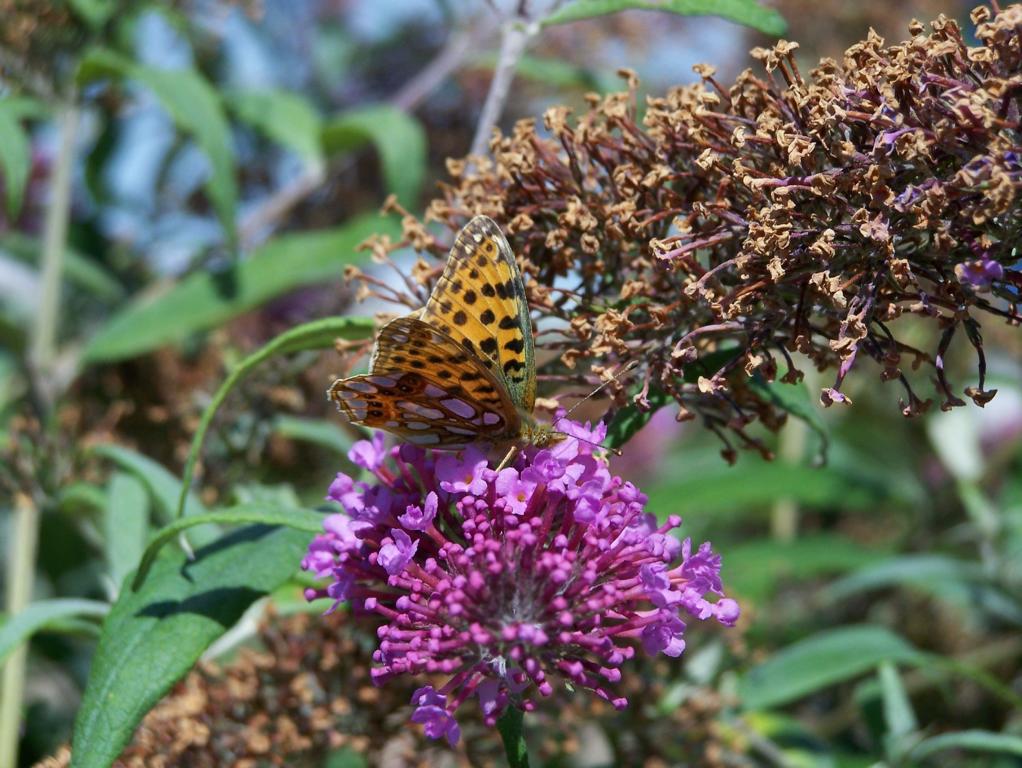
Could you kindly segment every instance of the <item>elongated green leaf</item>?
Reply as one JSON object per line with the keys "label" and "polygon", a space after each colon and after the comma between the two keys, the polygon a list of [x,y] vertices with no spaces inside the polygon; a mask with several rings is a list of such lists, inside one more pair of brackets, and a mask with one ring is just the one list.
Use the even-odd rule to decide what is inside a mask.
{"label": "elongated green leaf", "polygon": [[888,661],[880,664],[879,673],[879,678],[882,694],[887,736],[898,742],[913,733],[919,726],[909,698],[896,667]]}
{"label": "elongated green leaf", "polygon": [[767,601],[782,582],[789,580],[804,580],[819,576],[845,573],[884,557],[885,553],[873,547],[867,547],[839,535],[817,534],[805,536],[789,542],[764,539],[733,545],[727,549],[724,561],[727,582],[730,588],[747,600],[758,603]]}
{"label": "elongated green leaf", "polygon": [[108,571],[115,584],[119,587],[128,573],[137,567],[144,550],[149,526],[149,500],[146,487],[136,476],[125,472],[114,472],[110,479],[107,492],[107,504],[103,520],[103,535]]}
{"label": "elongated green leaf", "polygon": [[310,103],[298,94],[275,90],[247,90],[227,92],[226,99],[229,106],[244,122],[249,123],[272,140],[294,151],[308,164],[317,166],[322,164],[323,156],[320,140],[322,120]]}
{"label": "elongated green leaf", "polygon": [[104,489],[83,481],[77,481],[61,488],[58,497],[58,505],[61,511],[72,510],[84,507],[96,511],[104,511],[107,505],[107,498]]}
{"label": "elongated green leaf", "polygon": [[207,432],[215,414],[235,386],[239,383],[256,367],[273,356],[305,350],[331,347],[337,338],[353,339],[366,337],[372,333],[373,325],[371,319],[356,317],[339,317],[310,322],[292,329],[278,336],[239,363],[223,383],[204,412],[192,441],[185,467],[176,517],[184,514],[186,495],[194,475],[195,466]]}
{"label": "elongated green leaf", "polygon": [[943,589],[951,582],[963,583],[984,581],[983,567],[979,564],[934,554],[902,555],[869,565],[848,576],[829,585],[824,594],[827,601],[840,601],[863,591],[899,585],[915,585],[923,588],[932,587]]}
{"label": "elongated green leaf", "polygon": [[257,525],[240,529],[197,551],[190,562],[180,550],[167,547],[156,561],[143,587],[139,591],[123,590],[105,622],[74,729],[72,747],[74,768],[106,768],[114,761],[147,711],[186,673],[210,643],[235,624],[253,602],[275,589],[293,574],[309,540],[308,532]]}
{"label": "elongated green leaf", "polygon": [[[120,299],[124,290],[118,281],[94,261],[74,249],[68,248],[64,250],[63,273],[71,284],[91,293],[98,298],[111,302]],[[41,252],[41,244],[38,239],[18,232],[8,232],[0,235],[0,250],[9,254],[26,263],[38,264]]]}
{"label": "elongated green leaf", "polygon": [[189,528],[197,525],[210,524],[235,525],[245,523],[257,523],[275,526],[284,526],[309,533],[316,533],[322,530],[323,515],[304,509],[271,506],[265,503],[259,502],[224,508],[200,515],[178,519],[163,528],[154,535],[147,546],[134,578],[132,589],[137,590],[142,586],[160,551],[167,543]]}
{"label": "elongated green leaf", "polygon": [[20,212],[31,165],[31,150],[28,138],[20,124],[19,117],[4,98],[0,98],[0,177],[5,191],[7,215],[12,219],[16,218]]}
{"label": "elongated green leaf", "polygon": [[[151,459],[130,449],[114,444],[99,444],[89,449],[97,454],[112,461],[123,469],[133,474],[145,484],[154,502],[159,519],[165,522],[170,522],[176,517],[178,504],[182,491],[182,483],[163,466]],[[217,537],[218,531],[212,528],[203,527],[191,532],[190,539],[198,545],[207,543]],[[203,514],[208,511],[194,494],[188,493],[184,511],[185,516]]]}
{"label": "elongated green leaf", "polygon": [[322,145],[328,154],[351,151],[372,142],[379,156],[382,173],[388,190],[394,193],[403,205],[410,208],[416,205],[426,172],[427,144],[425,131],[415,118],[391,106],[376,105],[347,111],[327,121],[322,132]]}
{"label": "elongated green leaf", "polygon": [[939,752],[950,749],[958,749],[972,751],[990,752],[1018,756],[1022,756],[1022,737],[983,730],[967,730],[943,734],[921,741],[910,753],[910,759],[919,760]]}
{"label": "elongated green leaf", "polygon": [[645,426],[657,411],[674,401],[672,397],[660,389],[651,389],[647,397],[649,404],[649,410],[641,410],[635,403],[630,403],[616,413],[608,426],[605,444],[611,448],[621,448]]}
{"label": "elongated green leaf", "polygon": [[647,490],[649,510],[661,517],[671,514],[693,514],[704,515],[728,512],[746,515],[761,511],[778,499],[787,498],[801,504],[821,506],[840,505],[844,508],[872,506],[888,497],[888,489],[844,469],[830,466],[815,468],[778,462],[762,462],[750,457],[749,464],[742,462],[736,467],[718,465],[701,468],[700,472],[691,471],[679,472]]}
{"label": "elongated green leaf", "polygon": [[542,22],[544,26],[568,23],[629,10],[663,11],[681,15],[711,15],[721,17],[758,30],[768,35],[782,35],[787,26],[782,16],[776,11],[754,0],[571,0]]}
{"label": "elongated green leaf", "polygon": [[303,418],[286,415],[280,415],[274,421],[274,430],[277,434],[290,439],[314,443],[342,454],[349,450],[353,442],[352,437],[335,422],[321,419]]}
{"label": "elongated green leaf", "polygon": [[901,663],[920,663],[923,655],[901,638],[883,627],[865,625],[837,629],[821,632],[786,648],[745,674],[739,683],[739,694],[746,709],[759,709],[786,704],[819,690],[865,673],[884,662]]}
{"label": "elongated green leaf", "polygon": [[105,616],[110,611],[110,605],[104,602],[82,599],[63,598],[37,601],[29,604],[23,611],[12,617],[8,617],[0,627],[0,664],[4,661],[9,654],[37,632],[70,619],[97,618]]}
{"label": "elongated green leaf", "polygon": [[398,231],[395,221],[374,214],[358,217],[336,229],[282,236],[263,246],[238,264],[231,274],[234,283],[225,294],[219,276],[198,272],[186,278],[162,295],[133,302],[118,314],[89,341],[82,355],[86,362],[104,362],[132,357],[164,345],[181,341],[196,332],[219,326],[232,318],[290,290],[305,285],[330,281],[342,282],[343,266],[362,260],[356,252],[357,245],[373,233],[396,235]]}
{"label": "elongated green leaf", "polygon": [[139,64],[109,49],[93,48],[84,57],[79,67],[78,80],[83,83],[106,77],[116,77],[134,80],[150,90],[180,129],[193,139],[209,160],[212,172],[206,186],[209,197],[225,231],[232,250],[236,245],[236,221],[237,190],[235,174],[235,161],[229,125],[220,100],[212,86],[194,69],[162,70]]}

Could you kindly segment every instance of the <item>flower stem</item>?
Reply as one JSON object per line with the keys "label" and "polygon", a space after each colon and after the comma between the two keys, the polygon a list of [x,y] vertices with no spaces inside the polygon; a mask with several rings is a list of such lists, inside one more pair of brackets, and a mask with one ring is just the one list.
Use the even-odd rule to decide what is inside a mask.
{"label": "flower stem", "polygon": [[500,50],[492,81],[476,129],[469,154],[477,156],[485,154],[494,128],[501,116],[512,81],[519,62],[529,41],[535,33],[536,26],[519,19],[510,19],[503,25]]}
{"label": "flower stem", "polygon": [[[13,527],[13,535],[10,542],[11,548],[7,561],[7,585],[6,606],[8,614],[12,616],[21,612],[29,603],[34,574],[39,518],[39,510],[34,501],[26,495],[18,494],[15,499]],[[0,685],[0,766],[16,766],[17,762],[25,672],[28,648],[25,643],[10,654],[4,667]]]}
{"label": "flower stem", "polygon": [[[79,109],[70,102],[59,112],[60,141],[56,163],[50,182],[50,196],[45,218],[38,306],[32,329],[27,361],[33,388],[43,420],[50,421],[60,388],[55,371],[60,304],[60,286],[70,211],[71,187]],[[11,550],[6,560],[7,595],[5,608],[9,616],[15,616],[29,604],[35,572],[38,531],[40,519],[39,499],[22,493],[16,496],[14,502],[14,531],[11,541]],[[25,672],[28,650],[27,645],[22,645],[9,656],[3,670],[0,692],[0,766],[16,766],[17,762]]]}
{"label": "flower stem", "polygon": [[[788,496],[777,499],[771,511],[771,533],[774,540],[785,543],[792,543],[798,535],[800,512],[798,502]],[[789,419],[779,436],[779,453],[782,460],[789,464],[796,465],[802,462],[809,429],[801,419]]]}
{"label": "flower stem", "polygon": [[497,726],[502,738],[510,768],[529,768],[529,763],[527,747],[524,739],[523,726],[523,712],[515,706],[508,706],[505,712],[498,721]]}
{"label": "flower stem", "polygon": [[31,334],[28,362],[37,393],[41,395],[46,407],[51,408],[57,395],[53,368],[57,355],[57,337],[60,302],[60,289],[70,210],[71,186],[78,118],[78,109],[69,104],[59,113],[60,142],[54,170],[50,183],[50,194],[44,225],[40,287],[37,309]]}

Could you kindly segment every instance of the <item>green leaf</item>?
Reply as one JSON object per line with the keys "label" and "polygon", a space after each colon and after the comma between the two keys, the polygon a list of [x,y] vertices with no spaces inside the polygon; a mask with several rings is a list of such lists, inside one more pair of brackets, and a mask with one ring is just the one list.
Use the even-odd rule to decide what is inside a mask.
{"label": "green leaf", "polygon": [[352,437],[335,422],[320,419],[304,418],[287,415],[280,415],[274,419],[274,432],[285,438],[313,443],[342,454],[346,453],[350,448],[353,442]]}
{"label": "green leaf", "polygon": [[100,27],[108,21],[117,9],[117,4],[115,0],[69,0],[69,4],[77,15],[81,18],[90,26],[94,28]]}
{"label": "green leaf", "polygon": [[374,105],[344,112],[327,121],[323,129],[321,140],[325,151],[330,154],[358,149],[371,142],[379,155],[382,173],[388,190],[396,195],[401,204],[410,208],[416,205],[425,176],[427,156],[427,141],[425,131],[415,118],[400,110],[387,105]]}
{"label": "green leaf", "polygon": [[184,470],[179,501],[175,517],[184,514],[187,491],[190,487],[196,464],[207,432],[217,411],[235,386],[260,364],[274,356],[306,350],[332,347],[336,338],[354,339],[364,338],[372,333],[373,323],[371,319],[356,317],[338,317],[315,321],[298,326],[278,336],[239,363],[221,385],[211,401],[204,411],[190,447]]}
{"label": "green leaf", "polygon": [[736,467],[724,466],[719,461],[709,466],[680,468],[665,480],[647,489],[648,509],[662,519],[671,514],[705,517],[713,513],[739,513],[746,515],[765,509],[778,499],[787,498],[796,503],[817,506],[838,505],[842,508],[869,507],[889,497],[888,489],[845,469],[830,465],[819,468],[776,462],[767,462],[751,457],[743,457]]}
{"label": "green leaf", "polygon": [[616,412],[607,429],[607,436],[604,442],[607,447],[618,449],[625,445],[630,439],[644,427],[659,409],[675,401],[672,397],[662,390],[651,387],[647,397],[649,404],[648,410],[642,410],[635,403],[631,402]]}
{"label": "green leaf", "polygon": [[512,704],[508,706],[506,710],[496,723],[502,738],[508,762],[509,768],[529,768],[529,762],[527,746],[524,738],[523,725],[523,712]]}
{"label": "green leaf", "polygon": [[726,580],[731,590],[744,599],[756,603],[763,603],[771,598],[782,581],[793,580],[805,580],[824,575],[844,573],[881,558],[885,555],[874,546],[866,547],[840,535],[828,534],[817,534],[802,537],[789,542],[765,539],[732,545],[728,548],[724,557]]}
{"label": "green leaf", "polygon": [[222,325],[230,319],[288,291],[304,285],[334,281],[341,283],[344,266],[362,260],[355,247],[373,233],[396,235],[399,230],[394,220],[373,214],[358,217],[336,229],[281,236],[261,247],[235,267],[232,273],[233,287],[225,293],[220,276],[203,272],[190,275],[167,292],[155,297],[148,296],[132,302],[117,314],[89,341],[83,353],[84,361],[94,363],[123,359],[142,354],[164,345],[179,342],[197,332]]}
{"label": "green leaf", "polygon": [[319,167],[324,160],[320,141],[322,121],[318,113],[306,99],[296,93],[269,89],[237,91],[228,92],[225,96],[228,105],[241,120],[252,125],[271,140],[294,151],[309,165]]}
{"label": "green leaf", "polygon": [[107,504],[103,520],[103,537],[108,570],[115,584],[120,587],[127,573],[136,568],[144,551],[149,525],[149,500],[146,486],[134,475],[121,471],[111,475],[106,496]]}
{"label": "green leaf", "polygon": [[262,502],[220,509],[204,514],[178,519],[163,528],[152,537],[139,564],[132,586],[132,590],[139,590],[143,584],[159,553],[163,546],[187,529],[197,525],[210,524],[228,524],[257,523],[275,526],[283,526],[314,534],[322,531],[323,515],[307,510],[272,506]]}
{"label": "green leaf", "polygon": [[1022,756],[1022,737],[976,729],[947,733],[927,739],[919,743],[909,754],[910,760],[920,760],[941,751],[949,749],[961,749],[973,751],[993,752],[1017,756]]}
{"label": "green leaf", "polygon": [[[166,522],[172,521],[177,515],[177,508],[182,491],[182,485],[178,479],[161,465],[149,458],[130,449],[114,444],[99,444],[90,448],[91,451],[112,461],[123,469],[133,474],[145,484],[155,504],[159,519]],[[187,516],[203,514],[208,512],[197,497],[189,492],[184,513]],[[205,544],[217,537],[218,532],[212,529],[201,528],[192,533],[192,541],[197,544]]]}
{"label": "green leaf", "polygon": [[364,756],[353,748],[349,747],[345,747],[330,753],[323,764],[322,768],[366,768],[368,764]]}
{"label": "green leaf", "polygon": [[[97,298],[110,302],[114,302],[122,298],[124,292],[120,283],[101,266],[80,252],[67,248],[64,252],[63,273],[71,284],[92,294]],[[37,238],[17,232],[8,232],[0,235],[0,250],[26,263],[39,264],[42,245]]]}
{"label": "green leaf", "polygon": [[982,565],[933,554],[916,555],[902,555],[869,565],[848,576],[829,585],[823,594],[823,599],[828,602],[837,602],[864,591],[902,585],[912,585],[929,590],[943,590],[949,582],[964,583],[982,581],[984,577]]}
{"label": "green leaf", "polygon": [[85,83],[110,76],[134,80],[149,89],[181,130],[193,139],[209,160],[212,171],[206,185],[208,195],[226,233],[229,246],[233,251],[237,244],[236,219],[237,193],[234,155],[229,124],[217,93],[201,74],[192,69],[162,70],[139,64],[111,50],[97,47],[89,50],[79,65],[78,82]]}
{"label": "green leaf", "polygon": [[75,768],[107,768],[119,754],[145,713],[189,670],[202,652],[236,622],[253,602],[277,588],[293,574],[310,538],[308,532],[257,525],[240,529],[197,551],[191,561],[178,549],[166,549],[157,560],[145,584],[138,592],[123,590],[106,620],[90,672],[89,679],[75,725],[72,746]]}
{"label": "green leaf", "polygon": [[71,619],[79,619],[84,617],[97,618],[105,616],[110,610],[109,603],[83,599],[64,598],[58,599],[42,600],[31,603],[23,610],[13,617],[7,617],[0,628],[0,665],[8,655],[37,632]]}
{"label": "green leaf", "polygon": [[629,10],[663,11],[685,16],[698,15],[711,15],[721,17],[755,29],[771,36],[778,36],[785,32],[787,26],[782,16],[776,11],[754,0],[571,0],[541,22],[543,26],[568,23]]}
{"label": "green leaf", "polygon": [[[651,386],[647,396],[650,407],[644,410],[634,403],[630,403],[615,414],[607,430],[606,446],[613,448],[620,448],[644,426],[660,408],[674,402],[673,397],[657,387]],[[710,376],[741,352],[740,348],[728,348],[707,353],[701,358],[685,366],[683,380],[688,383],[694,383],[702,376]]]}
{"label": "green leaf", "polygon": [[898,743],[918,729],[918,723],[909,698],[896,667],[889,662],[884,661],[879,667],[879,678],[883,701],[884,716],[886,725],[887,736],[892,737],[894,742]]}
{"label": "green leaf", "polygon": [[755,710],[787,704],[814,692],[865,673],[884,662],[920,663],[923,655],[898,636],[883,627],[864,625],[823,631],[786,648],[745,674],[739,684],[739,694],[746,709]]}
{"label": "green leaf", "polygon": [[750,389],[766,401],[806,423],[820,438],[821,442],[819,459],[822,464],[826,460],[829,443],[829,429],[822,416],[822,410],[817,404],[804,383],[790,384],[778,381],[766,382],[758,375],[751,378],[747,383]]}
{"label": "green leaf", "polygon": [[105,490],[85,481],[77,481],[62,487],[59,491],[57,499],[58,508],[62,511],[67,511],[82,507],[96,511],[102,511],[106,509],[107,499]]}
{"label": "green leaf", "polygon": [[16,219],[20,212],[31,166],[31,149],[28,137],[20,124],[20,117],[6,99],[0,98],[0,177],[6,194],[6,211],[9,218]]}

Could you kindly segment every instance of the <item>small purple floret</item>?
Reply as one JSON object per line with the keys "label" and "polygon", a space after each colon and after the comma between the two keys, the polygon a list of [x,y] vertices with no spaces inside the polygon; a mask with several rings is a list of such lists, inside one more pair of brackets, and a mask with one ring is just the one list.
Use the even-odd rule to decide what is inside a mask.
{"label": "small purple floret", "polygon": [[697,548],[673,535],[682,522],[676,515],[660,523],[644,509],[647,498],[633,485],[610,473],[604,457],[593,454],[606,432],[560,419],[556,427],[570,436],[545,450],[527,449],[499,473],[489,468],[488,457],[474,446],[459,454],[431,454],[409,445],[384,451],[380,442],[361,441],[351,449],[350,459],[373,474],[369,482],[356,482],[341,473],[331,485],[328,497],[345,511],[325,518],[324,532],[311,542],[302,567],[327,584],[305,592],[308,599],[331,598],[331,611],[346,600],[356,612],[373,613],[382,619],[372,678],[379,685],[398,675],[433,675],[447,679],[439,690],[426,686],[415,691],[413,721],[423,725],[427,736],[455,743],[461,735],[453,714],[469,697],[477,696],[485,721],[493,725],[509,705],[528,710],[559,687],[586,688],[621,709],[628,700],[613,693],[624,663],[640,646],[646,653],[678,656],[685,650],[686,619],[713,620],[730,627],[740,617],[737,602],[724,596],[720,576],[721,559],[706,542]]}

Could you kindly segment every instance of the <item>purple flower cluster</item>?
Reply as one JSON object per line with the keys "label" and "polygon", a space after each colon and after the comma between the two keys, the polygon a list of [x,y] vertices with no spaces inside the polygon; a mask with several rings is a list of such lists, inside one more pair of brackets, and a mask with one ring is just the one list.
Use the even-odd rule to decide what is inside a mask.
{"label": "purple flower cluster", "polygon": [[339,473],[327,496],[345,510],[329,517],[309,548],[302,567],[330,583],[306,593],[308,600],[329,597],[335,602],[382,617],[373,675],[377,684],[401,674],[444,675],[448,680],[438,689],[428,685],[414,692],[412,721],[423,724],[428,736],[456,743],[460,733],[453,714],[467,698],[477,695],[486,721],[492,725],[510,703],[526,711],[535,708],[535,695],[550,696],[557,681],[590,690],[619,708],[628,703],[610,689],[621,677],[620,668],[640,644],[648,654],[680,655],[685,648],[683,616],[733,625],[740,614],[736,601],[723,597],[719,558],[706,542],[696,550],[670,533],[681,521],[671,516],[662,526],[643,508],[647,498],[631,484],[609,473],[605,459],[592,452],[605,433],[563,420],[558,425],[570,436],[550,449],[524,451],[510,467],[495,472],[481,450],[471,447],[459,454],[431,454],[409,445],[384,450],[381,436],[354,445],[349,458],[375,477],[369,484]]}

